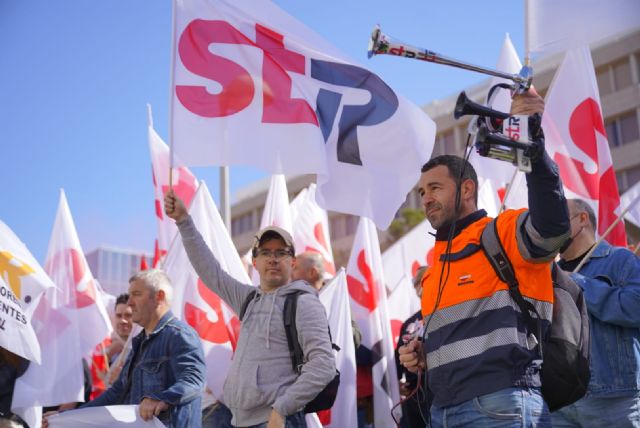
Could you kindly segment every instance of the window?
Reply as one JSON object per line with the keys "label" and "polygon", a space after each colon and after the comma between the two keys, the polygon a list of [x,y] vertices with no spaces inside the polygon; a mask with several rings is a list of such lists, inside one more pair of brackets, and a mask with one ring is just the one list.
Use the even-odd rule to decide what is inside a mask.
{"label": "window", "polygon": [[640,166],[636,166],[616,173],[616,176],[618,180],[618,185],[619,193],[621,194],[634,185],[640,180]]}
{"label": "window", "polygon": [[627,181],[625,190],[626,190],[640,181],[640,166],[636,166],[636,167],[629,169],[626,171],[626,175]]}
{"label": "window", "polygon": [[232,235],[238,235],[244,233],[252,229],[253,225],[252,218],[252,213],[250,212],[242,215],[232,220]]}
{"label": "window", "polygon": [[640,139],[640,128],[639,128],[637,112],[633,110],[622,115],[606,123],[605,126],[608,140],[610,147],[617,147],[626,144],[632,143]]}
{"label": "window", "polygon": [[596,69],[596,77],[597,83],[599,90],[600,95],[603,96],[607,95],[613,92],[610,80],[609,67],[607,66]]}
{"label": "window", "polygon": [[611,148],[621,145],[620,139],[618,134],[616,120],[605,123],[605,128],[607,139]]}
{"label": "window", "polygon": [[613,65],[613,70],[615,85],[615,90],[619,91],[631,86],[632,84],[631,69],[629,59],[625,57],[625,59]]}
{"label": "window", "polygon": [[620,125],[620,129],[621,143],[626,144],[636,141],[640,138],[640,132],[638,126],[638,120],[637,116],[636,111],[633,111],[619,118]]}

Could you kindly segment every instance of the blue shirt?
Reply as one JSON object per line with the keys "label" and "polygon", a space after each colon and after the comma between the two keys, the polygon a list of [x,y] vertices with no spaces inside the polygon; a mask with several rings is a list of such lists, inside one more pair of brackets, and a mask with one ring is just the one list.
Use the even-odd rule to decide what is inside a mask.
{"label": "blue shirt", "polygon": [[640,258],[624,248],[614,247],[603,241],[598,246],[579,272],[571,275],[582,288],[589,313],[591,336],[591,377],[588,394],[612,396],[636,394],[640,389]]}
{"label": "blue shirt", "polygon": [[138,404],[146,397],[162,401],[169,404],[169,410],[158,417],[166,426],[184,428],[201,427],[201,394],[204,388],[206,370],[201,342],[195,331],[183,322],[179,320],[169,311],[161,318],[153,332],[147,336],[144,330],[132,340],[132,350],[128,355],[120,375],[114,384],[100,396],[81,407],[87,407],[123,404]]}

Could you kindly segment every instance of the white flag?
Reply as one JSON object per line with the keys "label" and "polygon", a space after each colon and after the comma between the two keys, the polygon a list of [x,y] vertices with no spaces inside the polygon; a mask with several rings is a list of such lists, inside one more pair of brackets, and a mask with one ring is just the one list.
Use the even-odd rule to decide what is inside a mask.
{"label": "white flag", "polygon": [[420,167],[431,155],[435,133],[434,123],[421,109],[399,96],[377,76],[354,62],[305,26],[272,3],[247,0],[223,0],[212,2],[197,0],[175,1],[174,24],[175,31],[171,110],[173,150],[186,165],[250,165],[276,173],[318,173],[318,203],[326,209],[366,216],[373,219],[382,228],[386,228],[418,179]]}
{"label": "white flag", "polygon": [[32,316],[44,292],[49,288],[53,288],[54,284],[24,244],[7,225],[0,221],[0,307],[6,308],[0,315],[0,346],[26,359],[39,363],[41,362],[41,349],[31,323]]}
{"label": "white flag", "polygon": [[[148,121],[148,139],[152,164],[152,173],[155,196],[155,210],[158,228],[158,233],[154,259],[154,266],[165,256],[178,232],[175,222],[164,214],[164,195],[169,188],[170,161],[169,148],[154,130],[150,106],[148,105],[149,114]],[[189,207],[197,189],[197,180],[188,168],[184,167],[173,168],[173,191],[184,201],[185,206]]]}
{"label": "white flag", "polygon": [[[567,196],[571,198],[581,198],[591,205],[597,215],[598,223],[597,234],[603,234],[621,212],[618,188],[600,106],[600,100],[593,63],[589,49],[585,47],[568,51],[549,89],[542,123],[547,151],[558,165],[563,185]],[[619,222],[605,239],[613,245],[626,246],[626,234],[623,222]]]}
{"label": "white flag", "polygon": [[396,345],[402,323],[420,309],[420,301],[415,292],[412,280],[420,266],[433,266],[433,249],[435,242],[435,237],[429,233],[433,231],[426,219],[396,242],[382,254],[382,260],[386,285],[389,290],[388,307],[394,346]]}
{"label": "white flag", "polygon": [[321,254],[324,260],[324,269],[327,276],[333,277],[336,272],[329,233],[327,212],[318,205],[315,198],[316,190],[316,186],[313,182],[308,188],[303,190],[291,203],[291,212],[293,220],[293,237],[296,250],[298,254],[302,252],[309,251]]}
{"label": "white flag", "polygon": [[640,228],[640,182],[638,182],[628,189],[620,198],[620,204],[623,209],[625,209],[630,206],[633,207],[628,210],[624,218],[633,223]]}
{"label": "white flag", "polygon": [[[495,217],[499,211],[506,193],[506,188],[512,180],[515,174],[523,176],[523,172],[516,172],[516,167],[509,163],[481,156],[474,154],[469,158],[477,173],[479,182],[478,194],[479,198],[479,207],[484,208],[490,217]],[[496,70],[516,74],[522,69],[522,64],[508,34],[506,34],[496,66]],[[486,102],[494,109],[502,112],[509,113],[511,108],[511,93],[508,89],[497,88],[494,96]],[[509,191],[507,200],[518,206],[522,201],[520,196]],[[497,84],[504,83],[512,84],[512,82],[495,76],[491,81],[490,87]],[[489,185],[484,184],[488,179]],[[525,192],[524,198],[528,197]]]}
{"label": "white flag", "polygon": [[86,261],[77,234],[64,192],[61,189],[59,206],[50,241],[44,269],[58,288],[49,288],[39,303],[32,320],[44,357],[41,365],[31,363],[24,375],[17,379],[12,405],[12,410],[24,419],[33,427],[39,424],[39,418],[30,419],[34,407],[55,405],[84,400],[84,386],[82,358],[90,355],[92,351],[112,330],[111,322]]}
{"label": "white flag", "polygon": [[526,0],[528,27],[528,41],[527,52],[545,54],[567,50],[620,34],[640,26],[640,1],[634,0]]}
{"label": "white flag", "polygon": [[347,279],[353,317],[359,324],[362,334],[362,345],[370,349],[373,355],[373,366],[372,370],[374,403],[374,425],[386,427],[395,425],[391,415],[391,409],[393,405],[399,402],[399,389],[394,356],[394,348],[388,311],[386,291],[379,242],[376,228],[371,220],[361,217],[354,241],[347,267]]}
{"label": "white flag", "polygon": [[344,427],[357,427],[356,367],[355,350],[351,320],[351,315],[345,270],[342,267],[333,280],[323,287],[319,297],[326,310],[333,342],[341,349],[336,354],[336,367],[340,372],[340,384],[335,402],[330,411],[330,423],[324,426],[339,428]]}
{"label": "white flag", "polygon": [[164,428],[164,425],[155,417],[148,421],[144,421],[140,416],[137,405],[118,405],[116,406],[92,407],[74,410],[56,414],[48,418],[50,428],[84,428],[88,427],[119,428]]}
{"label": "white flag", "polygon": [[[222,387],[228,371],[235,346],[239,329],[239,322],[231,309],[212,291],[201,281],[189,261],[181,240],[177,240],[167,255],[164,268],[171,279],[174,287],[174,297],[172,303],[172,311],[194,328],[201,338],[207,367],[207,386],[218,400],[222,398]],[[189,211],[196,227],[220,264],[221,268],[239,281],[249,284],[249,279],[231,239],[205,183],[201,182],[200,186],[194,198]]]}
{"label": "white flag", "polygon": [[[269,226],[278,226],[293,235],[293,225],[289,200],[285,176],[282,174],[274,174],[271,178],[270,185],[265,204],[260,225],[260,230]],[[253,284],[257,286],[260,282],[259,273],[251,268],[251,275]]]}

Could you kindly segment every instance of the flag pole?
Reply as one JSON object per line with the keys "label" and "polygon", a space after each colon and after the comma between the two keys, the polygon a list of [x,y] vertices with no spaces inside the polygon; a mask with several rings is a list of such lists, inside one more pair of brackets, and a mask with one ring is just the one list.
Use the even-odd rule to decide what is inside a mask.
{"label": "flag pole", "polygon": [[[179,236],[179,232],[176,232],[173,237],[167,249],[166,255],[159,260],[160,269],[165,270],[165,262]],[[189,213],[191,206],[196,198],[201,189],[203,181],[201,179],[198,183],[198,186],[190,203],[186,208]]]}
{"label": "flag pole", "polygon": [[175,43],[176,37],[176,19],[177,11],[176,0],[172,0],[172,49],[171,54],[172,64],[170,72],[170,85],[169,108],[169,150],[170,154],[169,177],[169,188],[172,189],[172,185],[173,179],[172,175],[174,164],[174,100],[175,94],[174,90],[175,84],[175,75],[174,70],[176,62],[176,47]]}
{"label": "flag pole", "polygon": [[505,194],[500,206],[499,213],[502,213],[506,207],[506,203],[507,199],[511,192],[512,187],[516,178],[517,174],[519,170],[515,168],[511,179],[506,189]]}
{"label": "flag pole", "polygon": [[525,27],[525,51],[524,66],[530,66],[531,60],[530,46],[529,23],[530,16],[529,15],[530,4],[530,0],[525,0],[525,9],[524,13]]}
{"label": "flag pole", "polygon": [[221,215],[223,222],[229,233],[231,236],[231,217],[230,208],[229,185],[229,166],[221,166],[219,172],[220,176],[220,205]]}
{"label": "flag pole", "polygon": [[640,242],[637,242],[636,244],[636,248],[634,249],[633,254],[639,254],[640,248]]}
{"label": "flag pole", "polygon": [[626,214],[636,203],[640,202],[640,197],[638,197],[627,206],[623,211],[616,219],[599,238],[582,260],[576,267],[572,272],[578,272],[581,268],[588,260],[597,247],[623,218]]}

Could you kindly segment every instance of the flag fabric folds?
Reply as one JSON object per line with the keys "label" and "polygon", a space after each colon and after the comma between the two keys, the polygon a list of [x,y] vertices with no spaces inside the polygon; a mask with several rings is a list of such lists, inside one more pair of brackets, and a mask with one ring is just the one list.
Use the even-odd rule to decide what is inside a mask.
{"label": "flag fabric folds", "polygon": [[[172,310],[176,316],[184,320],[196,330],[202,342],[207,368],[207,385],[217,400],[222,398],[222,387],[228,371],[235,346],[239,329],[239,321],[230,308],[200,280],[189,261],[181,240],[177,239],[167,256],[164,268],[171,279],[174,287],[174,295],[172,303]],[[201,182],[200,186],[194,198],[189,211],[196,227],[220,264],[222,269],[239,281],[249,284],[249,279],[231,239],[205,183]]]}
{"label": "flag fabric folds", "polygon": [[374,426],[393,426],[394,422],[391,416],[391,409],[393,405],[399,402],[399,389],[394,358],[394,347],[387,304],[387,297],[378,237],[376,228],[373,222],[365,217],[361,217],[355,236],[351,254],[347,266],[347,281],[353,317],[358,324],[362,333],[362,345],[370,349],[373,355],[373,366],[372,370],[373,384],[374,418]]}
{"label": "flag fabric folds", "polygon": [[0,346],[24,358],[37,363],[41,363],[41,349],[31,323],[32,316],[44,292],[48,289],[55,287],[51,280],[24,244],[6,224],[0,220],[0,307],[7,308],[0,313]]}
{"label": "flag fabric folds", "polygon": [[293,227],[293,237],[296,250],[296,253],[309,251],[321,254],[324,260],[324,269],[327,277],[333,277],[336,273],[329,232],[327,212],[318,205],[315,198],[316,186],[313,182],[307,189],[303,189],[300,194],[290,203]]}
{"label": "flag fabric folds", "polygon": [[[270,184],[260,224],[259,230],[269,226],[276,226],[280,227],[288,232],[293,236],[293,225],[290,205],[285,176],[282,174],[273,174],[270,180]],[[243,258],[248,261],[249,270],[251,274],[252,283],[257,286],[260,284],[260,279],[257,271],[254,270],[251,262],[252,258],[251,249]]]}
{"label": "flag fabric folds", "polygon": [[[174,221],[166,216],[164,212],[164,195],[169,188],[170,160],[169,148],[153,128],[151,108],[148,104],[148,140],[152,165],[152,174],[155,198],[155,209],[158,231],[153,266],[157,267],[167,253],[178,232]],[[184,167],[173,168],[173,191],[184,201],[185,206],[189,207],[198,186],[197,180],[188,168]]]}
{"label": "flag fabric folds", "polygon": [[64,192],[61,190],[60,201],[49,245],[45,266],[45,270],[57,287],[49,288],[45,293],[33,315],[32,322],[44,356],[41,364],[31,364],[23,376],[17,379],[12,405],[12,410],[28,422],[31,427],[39,425],[39,417],[37,407],[58,405],[64,403],[83,401],[84,388],[82,359],[89,356],[94,348],[112,332],[112,326],[96,282],[91,273],[83,253]]}
{"label": "flag fabric folds", "polygon": [[164,426],[155,416],[149,421],[145,421],[140,417],[137,405],[118,405],[116,406],[92,407],[65,412],[54,415],[48,419],[50,428],[84,428],[88,427],[117,428],[127,428],[131,427],[144,428],[163,428]]}
{"label": "flag fabric folds", "polygon": [[432,230],[427,220],[424,220],[396,242],[382,254],[382,261],[386,286],[389,291],[388,296],[388,310],[393,338],[393,345],[396,345],[401,326],[404,321],[420,309],[420,301],[415,292],[412,280],[420,266],[433,266],[433,249],[436,239],[430,234]]}
{"label": "flag fabric folds", "polygon": [[398,95],[376,75],[355,63],[305,26],[272,3],[243,0],[208,2],[201,0],[174,1],[174,55],[171,97],[172,149],[184,165],[250,165],[275,173],[297,174],[318,173],[318,203],[326,209],[366,216],[373,219],[382,228],[386,228],[418,178],[421,165],[429,158],[433,146],[435,125],[422,110]]}
{"label": "flag fabric folds", "polygon": [[345,270],[342,267],[333,280],[323,287],[319,297],[326,310],[333,342],[341,349],[336,352],[336,368],[340,371],[341,379],[335,403],[331,409],[330,422],[327,426],[336,428],[357,426],[356,370],[355,349],[351,319],[351,312],[349,304],[349,297]]}
{"label": "flag fabric folds", "polygon": [[[511,186],[515,183],[521,183],[524,176],[517,168],[509,163],[472,154],[470,161],[477,172],[479,183],[478,193],[479,197],[479,207],[485,209],[490,217],[494,217],[498,214],[502,205],[509,207],[527,207],[527,192],[521,193],[515,190],[517,186]],[[496,70],[517,74],[522,68],[521,62],[508,34],[506,34],[496,66]],[[487,104],[495,110],[509,113],[511,106],[511,92],[506,89],[498,88],[491,100],[487,100]],[[501,83],[513,83],[503,78],[494,77],[491,82],[491,86]],[[510,185],[511,189],[507,190]]]}
{"label": "flag fabric folds", "polygon": [[640,227],[640,201],[637,199],[640,199],[640,182],[638,182],[630,188],[626,190],[624,194],[620,197],[621,207],[625,209],[630,206],[632,207],[626,212],[625,219]]}
{"label": "flag fabric folds", "polygon": [[[547,151],[558,165],[565,191],[568,197],[583,199],[593,207],[598,219],[597,234],[602,235],[621,213],[618,187],[604,125],[593,63],[589,49],[584,47],[568,51],[555,76],[547,96],[543,124]],[[626,246],[626,234],[623,222],[619,222],[606,239],[613,245]]]}
{"label": "flag fabric folds", "polygon": [[528,33],[527,38],[528,42],[527,51],[536,54],[547,54],[571,49],[613,36],[617,35],[638,27],[640,14],[640,3],[636,0],[565,0],[561,1],[553,0],[526,0],[526,9]]}

